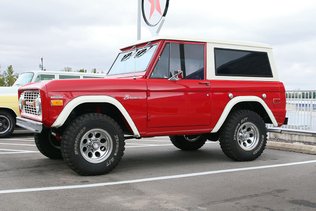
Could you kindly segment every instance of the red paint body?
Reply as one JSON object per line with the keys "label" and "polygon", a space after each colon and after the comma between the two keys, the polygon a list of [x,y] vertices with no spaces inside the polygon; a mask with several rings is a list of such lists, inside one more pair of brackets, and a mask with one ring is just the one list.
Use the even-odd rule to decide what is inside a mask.
{"label": "red paint body", "polygon": [[[112,76],[108,78],[100,79],[58,80],[27,85],[19,89],[19,94],[25,90],[35,89],[40,90],[42,106],[42,121],[45,127],[50,127],[58,117],[63,108],[58,106],[52,107],[50,101],[50,96],[62,96],[65,105],[75,98],[80,96],[95,95],[101,95],[110,96],[118,100],[125,108],[134,122],[139,132],[142,137],[163,135],[190,134],[210,133],[218,121],[225,107],[230,100],[227,94],[232,93],[234,97],[241,96],[255,96],[262,98],[263,92],[267,97],[264,101],[272,112],[279,125],[283,124],[285,117],[285,90],[282,82],[266,81],[247,81],[225,80],[179,80],[175,81],[163,79],[150,79],[149,77],[166,41],[163,40],[154,42],[159,45],[153,59],[145,72],[134,74],[120,75]],[[22,112],[20,116],[39,121],[35,116],[31,116]],[[276,104],[275,99],[279,99]],[[206,64],[207,59],[205,59],[205,68]]]}

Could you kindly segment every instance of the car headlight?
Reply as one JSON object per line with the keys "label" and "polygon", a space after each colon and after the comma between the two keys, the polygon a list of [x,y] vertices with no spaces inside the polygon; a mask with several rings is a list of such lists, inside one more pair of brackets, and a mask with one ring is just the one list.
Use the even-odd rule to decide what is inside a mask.
{"label": "car headlight", "polygon": [[24,98],[24,94],[23,92],[20,96],[18,103],[19,105],[19,109],[22,111],[24,109],[24,105],[25,101]]}
{"label": "car headlight", "polygon": [[37,97],[35,101],[35,105],[36,113],[39,115],[41,115],[42,110],[41,109],[41,98],[39,97]]}

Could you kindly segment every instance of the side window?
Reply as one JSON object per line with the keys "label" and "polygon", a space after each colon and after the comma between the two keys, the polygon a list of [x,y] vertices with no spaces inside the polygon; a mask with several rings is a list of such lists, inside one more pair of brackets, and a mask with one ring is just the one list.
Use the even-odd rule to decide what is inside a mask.
{"label": "side window", "polygon": [[72,75],[59,75],[59,79],[67,79],[80,78],[80,76]]}
{"label": "side window", "polygon": [[181,44],[171,43],[166,45],[157,63],[151,76],[151,78],[170,78],[175,70],[179,70],[183,71],[183,75],[184,79],[204,79],[204,44]]}
{"label": "side window", "polygon": [[40,74],[36,77],[35,82],[37,82],[45,80],[51,80],[55,79],[55,75],[47,74]]}
{"label": "side window", "polygon": [[216,76],[235,76],[258,77],[273,77],[272,72],[267,53],[265,52],[248,51],[228,49],[215,48],[215,56]]}
{"label": "side window", "polygon": [[157,63],[151,76],[151,78],[167,78],[171,77],[171,74],[169,70],[169,66],[170,48],[170,44],[166,44],[162,53]]}

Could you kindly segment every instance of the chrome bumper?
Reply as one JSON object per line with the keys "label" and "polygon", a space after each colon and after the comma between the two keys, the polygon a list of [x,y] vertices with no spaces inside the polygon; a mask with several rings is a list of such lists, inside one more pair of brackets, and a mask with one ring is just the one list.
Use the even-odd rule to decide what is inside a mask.
{"label": "chrome bumper", "polygon": [[43,127],[42,123],[38,122],[28,119],[20,117],[17,117],[16,120],[16,125],[20,126],[21,127],[36,133],[41,133],[41,132],[43,128]]}

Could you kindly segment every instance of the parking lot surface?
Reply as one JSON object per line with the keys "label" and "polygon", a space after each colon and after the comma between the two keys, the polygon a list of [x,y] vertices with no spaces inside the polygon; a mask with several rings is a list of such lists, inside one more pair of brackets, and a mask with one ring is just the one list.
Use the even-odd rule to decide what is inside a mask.
{"label": "parking lot surface", "polygon": [[144,210],[316,210],[316,156],[310,155],[266,149],[260,158],[251,162],[234,162],[227,158],[222,152],[218,143],[209,142],[200,150],[192,152],[186,152],[179,150],[172,145],[168,137],[160,137],[137,140],[127,140],[125,155],[115,170],[106,175],[89,177],[80,176],[67,167],[63,161],[51,160],[38,153],[31,134],[20,133],[6,139],[0,139],[0,210]]}

